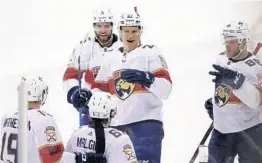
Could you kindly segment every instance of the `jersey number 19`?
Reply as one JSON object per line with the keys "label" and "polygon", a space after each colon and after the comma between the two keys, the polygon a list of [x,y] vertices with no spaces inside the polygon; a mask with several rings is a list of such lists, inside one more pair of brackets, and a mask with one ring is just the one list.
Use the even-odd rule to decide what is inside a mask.
{"label": "jersey number 19", "polygon": [[9,133],[5,132],[3,135],[2,139],[1,154],[1,160],[9,161],[13,163],[17,163],[17,155],[18,135],[15,133]]}

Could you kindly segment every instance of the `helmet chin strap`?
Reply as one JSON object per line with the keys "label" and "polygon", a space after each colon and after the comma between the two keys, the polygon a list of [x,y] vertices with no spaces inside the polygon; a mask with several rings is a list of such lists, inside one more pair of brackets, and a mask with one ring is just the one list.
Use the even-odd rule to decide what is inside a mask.
{"label": "helmet chin strap", "polygon": [[237,58],[239,58],[243,51],[246,49],[247,45],[245,45],[245,47],[241,49],[241,47],[239,53],[235,56],[231,57],[231,59],[237,60]]}

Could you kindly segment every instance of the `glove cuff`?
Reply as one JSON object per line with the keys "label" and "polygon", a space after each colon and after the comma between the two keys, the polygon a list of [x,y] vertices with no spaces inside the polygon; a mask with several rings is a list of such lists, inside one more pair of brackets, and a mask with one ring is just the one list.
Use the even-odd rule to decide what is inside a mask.
{"label": "glove cuff", "polygon": [[79,86],[75,86],[73,87],[68,91],[67,95],[67,99],[68,103],[72,104],[72,96],[75,91],[79,88]]}
{"label": "glove cuff", "polygon": [[145,87],[150,88],[151,84],[153,84],[155,80],[155,78],[154,74],[148,71],[145,72],[145,73],[147,81]]}
{"label": "glove cuff", "polygon": [[238,89],[242,86],[245,81],[245,77],[246,79],[245,75],[241,74],[243,73],[238,73],[238,71],[236,76],[238,77],[236,77],[238,84],[237,83],[234,89]]}

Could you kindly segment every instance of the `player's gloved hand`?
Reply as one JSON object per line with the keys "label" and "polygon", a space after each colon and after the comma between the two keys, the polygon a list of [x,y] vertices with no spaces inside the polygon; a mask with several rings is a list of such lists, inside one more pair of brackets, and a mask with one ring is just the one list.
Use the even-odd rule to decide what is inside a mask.
{"label": "player's gloved hand", "polygon": [[212,98],[209,98],[209,99],[205,101],[205,108],[210,118],[213,120],[213,109]]}
{"label": "player's gloved hand", "polygon": [[241,87],[245,80],[245,76],[243,74],[236,71],[234,71],[230,69],[223,67],[214,64],[213,66],[216,71],[210,71],[209,74],[215,76],[215,79],[213,79],[213,83],[214,82],[218,84],[224,84],[232,87],[232,89],[239,89]]}
{"label": "player's gloved hand", "polygon": [[78,110],[78,109],[83,107],[87,108],[87,109],[82,109],[84,115],[87,110],[88,113],[88,106],[87,105],[92,95],[91,91],[90,91],[86,89],[81,89],[77,86],[76,86],[72,88],[68,91],[67,98],[68,102],[72,104],[73,104],[74,107]]}
{"label": "player's gloved hand", "polygon": [[153,83],[155,79],[154,75],[150,72],[137,70],[135,69],[127,69],[122,72],[121,73],[121,78],[130,83],[136,83],[142,85],[144,87],[150,88],[151,84]]}
{"label": "player's gloved hand", "polygon": [[103,154],[89,153],[75,153],[76,157],[75,158],[76,163],[106,163],[107,161],[105,157],[104,158]]}

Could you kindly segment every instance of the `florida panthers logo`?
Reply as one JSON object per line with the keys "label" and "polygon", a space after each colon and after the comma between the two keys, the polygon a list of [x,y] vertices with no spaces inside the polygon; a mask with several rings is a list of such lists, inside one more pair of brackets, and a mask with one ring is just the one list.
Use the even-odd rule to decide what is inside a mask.
{"label": "florida panthers logo", "polygon": [[214,97],[215,103],[218,107],[221,107],[228,103],[230,99],[231,93],[232,95],[232,91],[228,86],[221,84],[220,84],[216,86]]}
{"label": "florida panthers logo", "polygon": [[128,98],[134,91],[135,87],[135,84],[133,83],[129,83],[127,82],[123,79],[121,79],[120,72],[115,72],[114,75],[114,82],[116,94],[117,95],[119,99],[124,100]]}

